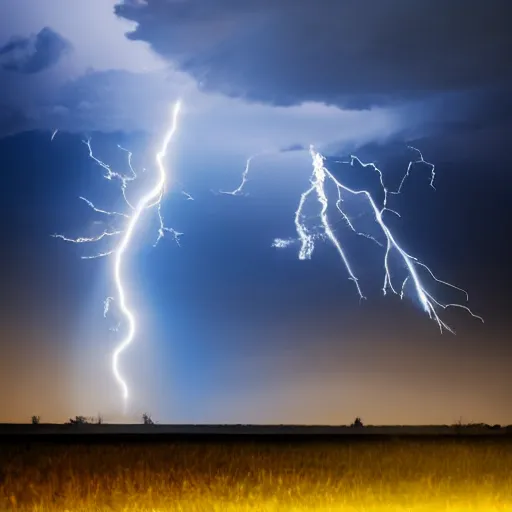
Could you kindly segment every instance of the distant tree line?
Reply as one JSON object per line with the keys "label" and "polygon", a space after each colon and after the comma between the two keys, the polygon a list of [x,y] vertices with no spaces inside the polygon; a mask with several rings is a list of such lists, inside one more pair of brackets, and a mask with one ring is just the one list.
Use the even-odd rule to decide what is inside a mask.
{"label": "distant tree line", "polygon": [[[63,424],[67,425],[99,425],[104,424],[104,420],[103,415],[99,414],[95,417],[88,417],[80,415],[70,419]],[[142,423],[145,425],[154,425],[155,423],[149,413],[143,413],[141,417]],[[33,415],[31,418],[31,425],[40,425],[41,421],[41,417],[37,415]]]}
{"label": "distant tree line", "polygon": [[[463,423],[461,418],[460,420],[450,426],[448,425],[441,425],[444,427],[450,427],[458,431],[469,430],[499,430],[503,427],[499,424],[490,425],[485,423]],[[95,417],[77,416],[68,420],[64,425],[100,425],[104,423],[103,415],[99,414]],[[143,413],[141,417],[142,423],[145,425],[154,425],[155,423],[151,415],[147,413]],[[358,415],[350,426],[352,428],[364,428],[365,426],[361,418]],[[39,425],[41,421],[41,417],[37,415],[33,415],[30,422],[34,425]],[[512,429],[510,425],[507,429]]]}

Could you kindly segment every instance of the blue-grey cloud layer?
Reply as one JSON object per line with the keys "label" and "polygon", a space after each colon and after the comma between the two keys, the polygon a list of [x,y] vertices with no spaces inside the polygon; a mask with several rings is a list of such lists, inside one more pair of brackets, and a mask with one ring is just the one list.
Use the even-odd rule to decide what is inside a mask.
{"label": "blue-grey cloud layer", "polygon": [[127,0],[115,8],[118,15],[138,24],[129,37],[150,43],[155,50],[204,82],[206,87],[230,94],[283,104],[310,100],[362,105],[423,96],[442,91],[470,89],[505,83],[512,78],[512,69],[506,56],[512,54],[512,39],[508,21],[512,9],[509,0],[313,0],[221,0],[214,2],[207,0],[148,0],[144,1]]}
{"label": "blue-grey cloud layer", "polygon": [[0,48],[0,67],[5,70],[10,71],[29,74],[38,73],[56,64],[64,53],[70,48],[70,43],[49,27],[45,27],[38,34],[27,37],[18,37],[13,39]]}

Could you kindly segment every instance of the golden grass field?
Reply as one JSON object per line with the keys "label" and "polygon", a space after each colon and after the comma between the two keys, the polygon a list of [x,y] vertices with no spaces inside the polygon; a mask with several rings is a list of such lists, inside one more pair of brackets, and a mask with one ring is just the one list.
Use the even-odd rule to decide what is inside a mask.
{"label": "golden grass field", "polygon": [[61,511],[205,511],[218,512],[251,511],[280,512],[373,511],[377,512],[428,511],[471,512],[512,511],[512,440],[403,440],[322,442],[276,445],[260,442],[219,444],[191,443],[104,445],[35,444],[0,445],[0,510]]}

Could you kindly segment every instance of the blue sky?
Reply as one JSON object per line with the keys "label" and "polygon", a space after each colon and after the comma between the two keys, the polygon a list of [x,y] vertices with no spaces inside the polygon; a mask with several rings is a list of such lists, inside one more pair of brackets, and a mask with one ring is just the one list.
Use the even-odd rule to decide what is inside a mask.
{"label": "blue sky", "polygon": [[[358,414],[371,423],[451,423],[463,415],[468,421],[511,422],[505,407],[510,351],[505,296],[511,279],[504,236],[510,210],[507,193],[511,184],[505,161],[510,137],[510,103],[505,93],[510,77],[504,59],[511,42],[502,26],[504,3],[496,0],[467,12],[459,1],[449,5],[441,24],[434,5],[403,6],[399,0],[371,11],[371,4],[291,2],[219,2],[215,9],[198,0],[183,2],[141,1],[76,3],[71,10],[64,1],[6,0],[1,9],[9,13],[9,23],[0,22],[0,78],[4,93],[0,101],[0,153],[8,171],[1,201],[7,208],[2,225],[8,239],[2,293],[7,318],[2,333],[2,384],[12,387],[4,419],[23,420],[34,414],[60,421],[71,415],[101,413],[108,419],[119,419],[119,393],[110,371],[110,359],[117,335],[109,330],[116,318],[103,319],[103,299],[109,294],[109,260],[83,261],[78,257],[90,248],[70,246],[49,237],[54,231],[77,237],[96,228],[98,219],[77,197],[84,196],[105,207],[120,206],[118,190],[102,178],[101,169],[90,160],[82,140],[88,136],[103,161],[125,166],[118,143],[134,151],[136,166],[154,172],[154,154],[170,118],[171,104],[181,97],[184,105],[178,134],[168,161],[172,184],[162,208],[168,225],[184,233],[179,248],[169,236],[153,249],[154,217],[144,216],[142,237],[129,258],[130,277],[142,333],[122,361],[134,391],[129,419],[149,410],[160,422],[348,423]],[[319,244],[312,261],[297,261],[297,245],[278,252],[270,246],[275,237],[295,237],[293,214],[312,172],[308,151],[282,151],[288,148],[313,144],[329,156],[328,165],[341,177],[347,170],[334,161],[355,152],[365,161],[377,161],[392,184],[398,182],[409,160],[407,145],[413,143],[437,166],[437,191],[429,188],[428,168],[416,167],[406,193],[395,203],[403,217],[392,224],[410,252],[429,264],[438,275],[469,290],[473,309],[486,319],[484,326],[462,313],[447,313],[446,318],[459,334],[442,336],[414,301],[382,296],[381,256],[374,246],[350,238],[337,223],[370,299],[361,305],[337,255],[329,244]],[[246,197],[219,196],[218,191],[237,188],[247,157],[264,152],[253,161]],[[354,217],[366,224],[371,216],[363,204],[348,204]],[[360,186],[372,186],[365,176],[347,173]],[[488,42],[476,48],[471,33]],[[191,193],[195,201],[186,201],[180,190]]]}

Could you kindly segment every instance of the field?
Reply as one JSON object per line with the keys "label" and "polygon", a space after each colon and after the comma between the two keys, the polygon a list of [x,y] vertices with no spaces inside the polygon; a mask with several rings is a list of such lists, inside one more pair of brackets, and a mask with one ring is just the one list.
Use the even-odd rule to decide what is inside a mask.
{"label": "field", "polygon": [[418,511],[483,512],[512,511],[512,440],[508,436],[500,439],[481,438],[397,439],[354,439],[275,442],[253,439],[230,442],[169,441],[85,442],[75,440],[62,442],[18,440],[14,443],[0,442],[0,510],[61,511],[200,511],[223,512],[246,511],[290,512],[365,511],[385,512]]}

